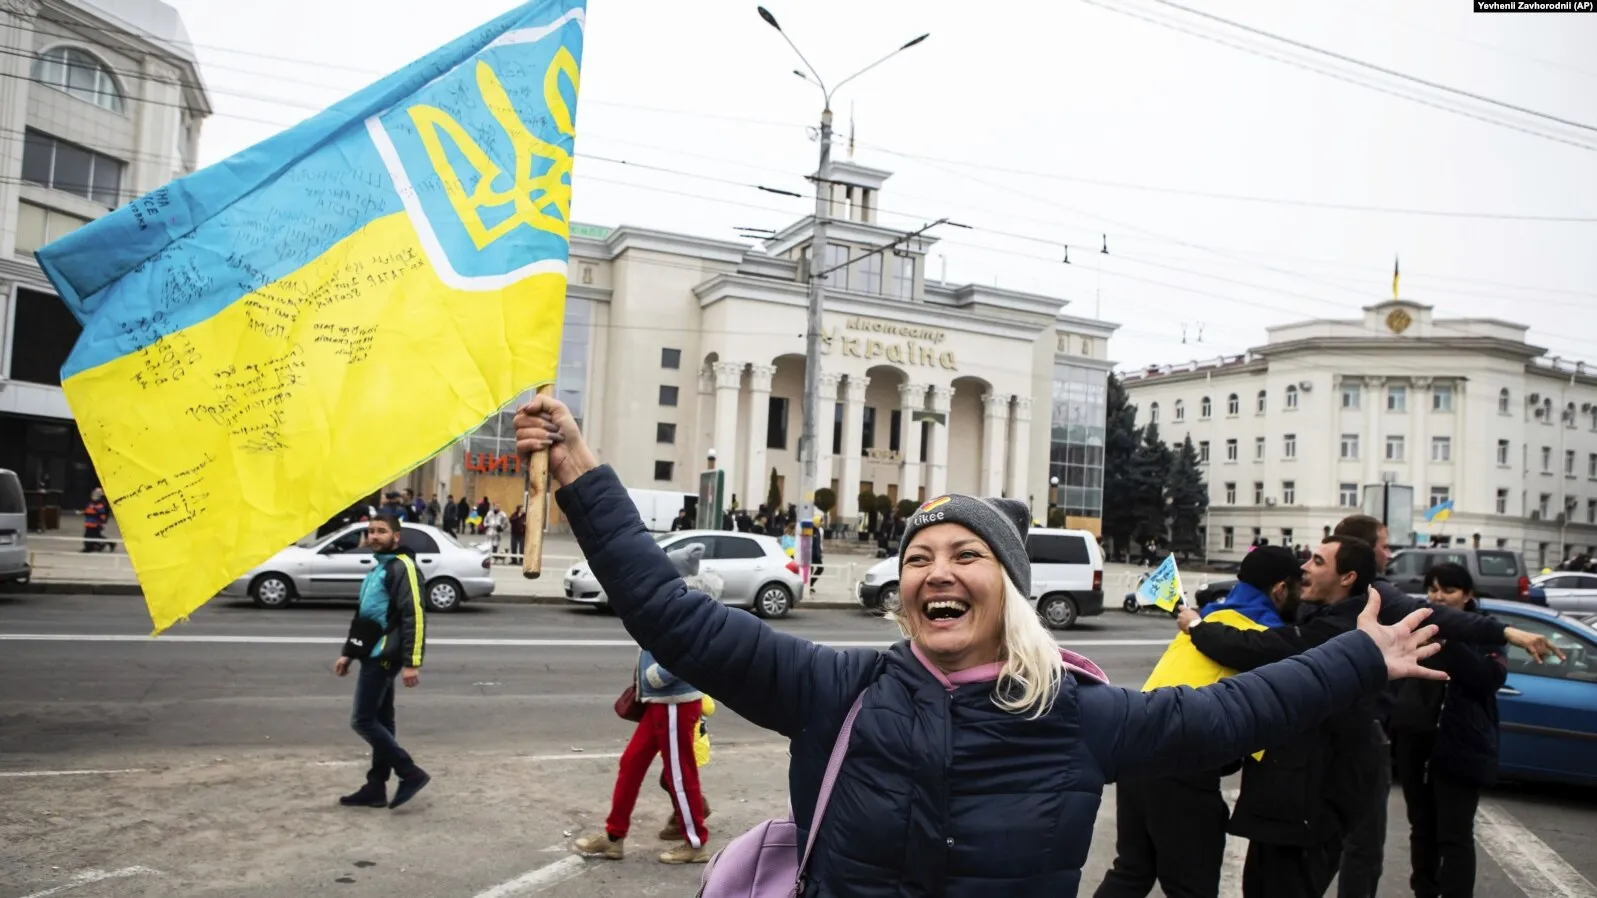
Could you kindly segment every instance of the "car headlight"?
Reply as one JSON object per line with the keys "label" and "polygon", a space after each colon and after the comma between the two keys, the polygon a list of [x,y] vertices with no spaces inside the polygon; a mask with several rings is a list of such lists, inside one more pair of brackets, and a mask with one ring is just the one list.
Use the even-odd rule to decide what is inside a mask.
{"label": "car headlight", "polygon": [[874,584],[878,582],[881,576],[875,571],[867,571],[864,580],[865,584]]}

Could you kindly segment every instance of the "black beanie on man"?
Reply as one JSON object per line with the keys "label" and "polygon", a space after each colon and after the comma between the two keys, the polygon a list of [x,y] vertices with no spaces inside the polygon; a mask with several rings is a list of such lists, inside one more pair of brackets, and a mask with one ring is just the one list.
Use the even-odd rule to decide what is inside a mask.
{"label": "black beanie on man", "polygon": [[999,498],[984,499],[956,494],[934,498],[922,504],[908,520],[899,548],[899,569],[903,568],[903,550],[911,543],[917,532],[927,527],[945,523],[960,524],[974,533],[988,544],[1012,581],[1024,596],[1030,596],[1031,570],[1025,540],[1030,525],[1031,513],[1027,504],[1018,500]]}
{"label": "black beanie on man", "polygon": [[1268,595],[1276,584],[1292,579],[1299,579],[1302,575],[1302,564],[1286,546],[1265,545],[1247,552],[1239,568],[1237,579]]}

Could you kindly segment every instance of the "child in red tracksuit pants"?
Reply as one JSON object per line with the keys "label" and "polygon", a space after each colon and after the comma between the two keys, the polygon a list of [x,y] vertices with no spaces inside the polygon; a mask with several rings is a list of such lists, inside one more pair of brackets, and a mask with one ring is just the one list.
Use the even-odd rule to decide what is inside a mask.
{"label": "child in red tracksuit pants", "polygon": [[669,864],[705,863],[710,856],[694,748],[702,710],[703,694],[659,666],[647,652],[642,652],[637,670],[637,695],[645,710],[621,758],[605,832],[580,839],[574,845],[579,854],[617,860],[623,858],[623,843],[630,830],[632,814],[641,786],[657,753],[663,757],[665,779],[684,843],[661,854],[660,861]]}

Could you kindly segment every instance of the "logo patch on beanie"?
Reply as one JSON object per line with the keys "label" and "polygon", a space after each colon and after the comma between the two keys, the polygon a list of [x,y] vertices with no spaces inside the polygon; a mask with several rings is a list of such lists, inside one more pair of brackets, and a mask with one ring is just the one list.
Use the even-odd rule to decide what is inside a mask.
{"label": "logo patch on beanie", "polygon": [[927,512],[950,502],[952,497],[947,495],[929,500],[920,506],[917,510],[917,514]]}

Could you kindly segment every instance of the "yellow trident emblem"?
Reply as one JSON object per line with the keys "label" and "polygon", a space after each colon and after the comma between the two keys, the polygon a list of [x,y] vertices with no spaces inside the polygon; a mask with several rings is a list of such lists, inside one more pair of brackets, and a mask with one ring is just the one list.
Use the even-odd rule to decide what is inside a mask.
{"label": "yellow trident emblem", "polygon": [[[563,148],[540,140],[523,124],[500,80],[486,62],[478,60],[475,73],[483,101],[514,147],[516,171],[512,187],[501,191],[493,185],[505,173],[453,117],[435,106],[417,105],[409,109],[431,163],[441,179],[448,198],[479,251],[523,224],[569,239],[571,187],[567,180],[572,170],[572,157]],[[575,92],[579,84],[578,65],[569,51],[560,47],[545,74],[543,86],[545,101],[558,131],[567,136],[575,136],[573,117],[559,89],[562,74],[569,79]],[[478,182],[469,194],[446,157],[438,132],[446,133],[478,174]],[[486,225],[479,210],[513,204],[515,213],[492,227]],[[548,160],[551,167],[542,175],[533,175],[534,157]]]}

